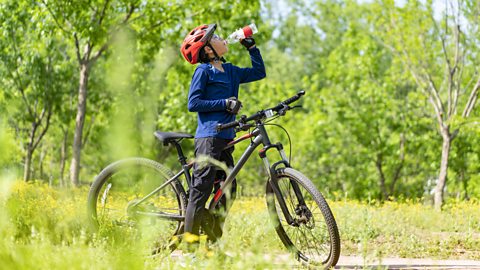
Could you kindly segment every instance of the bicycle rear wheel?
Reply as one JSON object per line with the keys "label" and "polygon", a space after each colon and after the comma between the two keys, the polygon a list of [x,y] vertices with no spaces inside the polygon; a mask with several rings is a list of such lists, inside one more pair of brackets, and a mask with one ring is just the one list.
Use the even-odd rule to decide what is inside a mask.
{"label": "bicycle rear wheel", "polygon": [[283,168],[276,171],[276,183],[280,193],[285,201],[286,207],[292,218],[292,222],[289,224],[282,210],[274,190],[269,181],[267,184],[267,203],[270,215],[275,227],[276,231],[283,243],[291,252],[295,254],[296,258],[303,263],[329,268],[336,265],[340,254],[340,239],[337,226],[333,215],[325,199],[308,178],[299,172],[291,168]]}
{"label": "bicycle rear wheel", "polygon": [[173,173],[158,162],[143,158],[131,158],[116,162],[108,166],[97,176],[90,189],[88,199],[88,216],[91,223],[101,237],[113,238],[116,243],[124,243],[128,246],[134,239],[136,244],[139,240],[143,240],[151,246],[155,242],[155,250],[167,248],[173,235],[179,234],[183,229],[184,216],[187,202],[187,198],[183,187],[178,179],[172,179]]}

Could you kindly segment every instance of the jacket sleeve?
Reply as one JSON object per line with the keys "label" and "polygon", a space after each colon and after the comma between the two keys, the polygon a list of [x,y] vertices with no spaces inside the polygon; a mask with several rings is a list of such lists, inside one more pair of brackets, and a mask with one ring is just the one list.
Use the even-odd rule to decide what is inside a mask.
{"label": "jacket sleeve", "polygon": [[259,80],[264,78],[266,77],[266,73],[264,64],[260,51],[257,47],[256,47],[249,50],[250,55],[252,63],[252,67],[250,68],[242,68],[236,67],[236,71],[239,77],[240,84],[241,83],[246,83]]}
{"label": "jacket sleeve", "polygon": [[224,99],[212,100],[208,100],[204,99],[208,78],[207,71],[201,68],[197,68],[194,73],[191,83],[188,98],[188,110],[191,112],[203,112],[224,111],[226,108],[226,102]]}

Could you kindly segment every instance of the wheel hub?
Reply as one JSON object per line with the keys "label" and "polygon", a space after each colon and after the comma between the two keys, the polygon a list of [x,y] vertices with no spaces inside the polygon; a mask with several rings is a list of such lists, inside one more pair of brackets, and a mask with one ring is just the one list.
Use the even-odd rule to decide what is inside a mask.
{"label": "wheel hub", "polygon": [[128,217],[135,218],[137,215],[137,204],[139,200],[138,199],[134,199],[127,204],[126,211]]}
{"label": "wheel hub", "polygon": [[306,205],[297,205],[296,209],[295,207],[295,212],[297,216],[297,217],[295,220],[298,225],[302,225],[302,224],[309,228],[313,228],[314,226],[313,217],[311,212]]}

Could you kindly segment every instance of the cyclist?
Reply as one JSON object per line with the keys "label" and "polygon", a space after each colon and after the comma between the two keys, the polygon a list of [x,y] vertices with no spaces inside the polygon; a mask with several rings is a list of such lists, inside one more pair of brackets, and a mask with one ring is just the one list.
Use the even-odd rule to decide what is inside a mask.
{"label": "cyclist", "polygon": [[[194,141],[195,156],[204,155],[226,163],[228,167],[234,167],[234,161],[232,156],[233,148],[223,150],[235,136],[234,129],[217,131],[215,126],[233,121],[243,105],[238,98],[239,84],[260,80],[266,76],[263,60],[253,38],[246,38],[241,40],[241,44],[247,48],[252,62],[252,68],[241,68],[226,62],[223,56],[228,52],[227,42],[215,34],[216,24],[197,26],[186,35],[181,47],[181,51],[185,59],[192,64],[202,63],[196,69],[193,75],[188,96],[188,111],[198,113],[198,124]],[[200,168],[195,164],[189,195],[189,200],[186,212],[185,227],[185,233],[198,235],[201,225],[206,230],[209,240],[215,241],[222,236],[222,229],[224,220],[224,216],[217,217],[212,228],[205,228],[204,216],[206,212],[205,205],[215,186],[215,192],[219,187],[219,183],[214,183],[216,179],[221,179],[223,171],[219,171],[213,166]],[[235,196],[236,188],[236,180],[231,185],[232,202]],[[223,196],[221,203],[226,214],[227,209],[225,196]]]}

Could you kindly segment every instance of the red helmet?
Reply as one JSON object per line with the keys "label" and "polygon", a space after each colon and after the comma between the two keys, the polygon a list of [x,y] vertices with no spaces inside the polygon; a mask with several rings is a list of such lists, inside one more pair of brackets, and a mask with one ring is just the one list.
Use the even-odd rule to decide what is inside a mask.
{"label": "red helmet", "polygon": [[216,24],[212,24],[206,25],[206,24],[197,27],[190,31],[185,38],[181,46],[181,52],[184,57],[189,63],[194,64],[198,63],[199,54],[200,50],[204,47],[211,38],[216,28]]}

